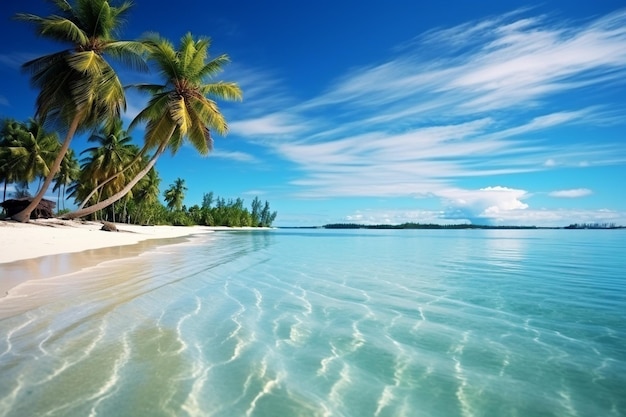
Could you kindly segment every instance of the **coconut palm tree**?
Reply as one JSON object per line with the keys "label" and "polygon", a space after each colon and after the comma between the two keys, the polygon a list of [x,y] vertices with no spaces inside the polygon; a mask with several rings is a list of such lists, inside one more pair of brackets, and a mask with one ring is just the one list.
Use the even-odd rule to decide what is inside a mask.
{"label": "coconut palm tree", "polygon": [[201,155],[207,155],[212,148],[211,129],[220,134],[227,133],[227,124],[216,103],[212,98],[231,100],[240,100],[243,96],[237,84],[228,82],[211,82],[213,78],[229,60],[226,55],[221,55],[208,61],[210,41],[207,37],[195,40],[191,34],[186,34],[181,40],[180,46],[176,49],[169,41],[156,35],[149,36],[144,42],[148,51],[148,59],[153,62],[164,79],[165,83],[161,85],[141,85],[135,87],[153,94],[146,108],[142,110],[132,122],[130,128],[140,123],[146,122],[145,137],[145,148],[156,149],[147,164],[119,193],[90,207],[83,208],[65,216],[67,218],[81,217],[92,213],[122,198],[154,165],[162,153],[169,148],[174,155],[182,145],[185,140],[189,141]]}
{"label": "coconut palm tree", "polygon": [[161,179],[154,167],[137,183],[137,184],[133,190],[133,199],[137,208],[137,212],[135,214],[135,219],[140,222],[149,223],[150,217],[146,218],[145,213],[148,211],[149,207],[157,203],[160,191],[160,185]]}
{"label": "coconut palm tree", "polygon": [[20,182],[27,188],[28,184],[38,178],[49,175],[50,167],[56,156],[60,147],[56,133],[50,133],[45,131],[40,123],[32,119],[26,124],[8,120],[3,129],[2,171],[5,171],[5,186],[8,179],[14,182]]}
{"label": "coconut palm tree", "polygon": [[54,179],[55,183],[53,191],[58,191],[57,202],[57,206],[60,210],[61,193],[63,196],[63,210],[65,210],[66,191],[66,187],[78,179],[80,174],[80,165],[73,149],[69,149],[62,161],[58,172]]}
{"label": "coconut palm tree", "polygon": [[[88,155],[82,161],[82,178],[80,190],[76,197],[81,197],[89,188],[98,189],[97,200],[111,196],[122,189],[129,179],[127,175],[117,175],[114,181],[110,181],[102,188],[97,187],[103,180],[122,172],[129,163],[134,160],[139,150],[137,146],[131,143],[132,139],[128,132],[123,129],[121,118],[103,126],[88,139],[89,142],[94,142],[98,145],[91,147],[80,153]],[[132,176],[140,165],[134,164],[135,169],[124,171]],[[90,198],[90,194],[85,198]]]}
{"label": "coconut palm tree", "polygon": [[164,196],[167,206],[170,211],[178,211],[182,210],[183,202],[185,194],[187,190],[184,179],[177,178],[173,184],[164,192]]}
{"label": "coconut palm tree", "polygon": [[115,36],[131,6],[129,1],[116,6],[111,5],[109,0],[75,0],[73,4],[66,0],[53,0],[57,13],[46,17],[29,14],[17,14],[16,18],[34,25],[39,36],[71,45],[69,48],[26,62],[22,68],[31,75],[31,82],[39,91],[36,103],[36,118],[65,131],[65,137],[59,152],[40,190],[25,210],[11,217],[16,220],[25,222],[44,195],[57,172],[76,132],[96,126],[109,119],[115,119],[126,106],[124,90],[113,67],[104,59],[105,54],[139,68],[145,66],[142,59],[143,46],[140,42],[115,40]]}
{"label": "coconut palm tree", "polygon": [[12,163],[13,159],[11,155],[11,146],[18,141],[23,129],[19,122],[8,118],[3,120],[1,129],[0,130],[0,180],[4,181],[3,201],[6,200],[7,185],[18,181],[17,175],[17,171],[13,168]]}

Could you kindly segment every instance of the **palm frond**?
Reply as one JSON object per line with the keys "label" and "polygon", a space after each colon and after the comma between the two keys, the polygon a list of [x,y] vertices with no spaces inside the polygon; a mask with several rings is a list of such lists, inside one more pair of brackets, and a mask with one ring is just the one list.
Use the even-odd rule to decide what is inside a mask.
{"label": "palm frond", "polygon": [[108,55],[133,69],[138,70],[146,73],[149,69],[144,56],[147,52],[147,49],[144,43],[135,41],[117,41],[108,43],[105,47],[104,52]]}
{"label": "palm frond", "polygon": [[29,22],[35,24],[37,34],[41,36],[62,42],[69,42],[73,44],[84,45],[88,43],[88,36],[72,21],[66,18],[59,16],[52,16],[45,18],[30,14],[25,14],[21,13],[15,15],[15,19]]}
{"label": "palm frond", "polygon": [[222,67],[227,64],[230,63],[230,59],[228,55],[224,54],[213,59],[204,65],[198,73],[199,79],[211,78],[213,77],[222,71]]}
{"label": "palm frond", "polygon": [[192,122],[191,122],[185,98],[179,97],[170,101],[170,116],[174,122],[179,128],[182,135],[186,135],[189,129]]}
{"label": "palm frond", "polygon": [[243,99],[243,94],[241,89],[238,84],[231,82],[216,82],[218,83],[205,84],[201,86],[200,90],[203,95],[223,99],[225,100],[240,101]]}

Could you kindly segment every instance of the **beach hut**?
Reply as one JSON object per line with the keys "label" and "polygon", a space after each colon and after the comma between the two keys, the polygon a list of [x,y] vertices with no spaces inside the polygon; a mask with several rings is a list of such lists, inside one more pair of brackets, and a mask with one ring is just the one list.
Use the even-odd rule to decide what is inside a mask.
{"label": "beach hut", "polygon": [[[12,199],[6,200],[0,204],[4,209],[7,217],[10,217],[14,214],[18,213],[28,206],[32,200],[31,198],[21,198],[17,199]],[[50,200],[42,199],[36,208],[31,214],[31,219],[44,218],[49,218],[54,217],[54,210],[56,203]]]}

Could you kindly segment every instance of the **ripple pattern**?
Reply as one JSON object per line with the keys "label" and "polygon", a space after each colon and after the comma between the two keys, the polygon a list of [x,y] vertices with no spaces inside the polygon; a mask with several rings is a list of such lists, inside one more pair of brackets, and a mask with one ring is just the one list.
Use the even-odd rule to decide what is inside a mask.
{"label": "ripple pattern", "polygon": [[25,282],[0,301],[0,417],[35,416],[268,416],[328,417],[505,416],[626,416],[626,261],[626,235],[621,231],[278,231],[219,233],[194,238],[186,243],[155,248],[139,257],[106,263],[66,275]]}

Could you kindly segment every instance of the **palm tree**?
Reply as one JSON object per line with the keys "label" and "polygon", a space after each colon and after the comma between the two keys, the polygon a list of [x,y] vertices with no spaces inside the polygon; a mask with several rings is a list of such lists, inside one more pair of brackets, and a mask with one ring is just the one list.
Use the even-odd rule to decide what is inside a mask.
{"label": "palm tree", "polygon": [[55,183],[53,191],[58,191],[57,206],[60,209],[61,194],[63,194],[63,210],[65,210],[66,191],[66,187],[78,179],[80,174],[80,166],[73,149],[69,149],[62,161],[58,172],[54,179]]}
{"label": "palm tree", "polygon": [[186,34],[181,40],[179,48],[175,49],[171,43],[157,35],[153,35],[144,41],[148,51],[148,58],[154,63],[165,80],[164,85],[141,85],[135,87],[153,94],[146,108],[142,110],[131,124],[130,129],[139,123],[146,122],[145,145],[147,149],[156,149],[147,164],[119,193],[90,207],[78,210],[65,216],[67,218],[81,217],[92,213],[122,198],[154,165],[162,153],[168,148],[175,154],[186,138],[202,155],[207,155],[212,148],[211,128],[220,134],[227,133],[227,124],[216,103],[210,97],[232,100],[240,100],[242,96],[241,90],[236,83],[218,82],[209,82],[229,60],[226,55],[221,55],[207,62],[210,40],[206,37],[195,41],[191,34]]}
{"label": "palm tree", "polygon": [[56,156],[60,147],[56,133],[50,133],[45,131],[40,123],[32,119],[26,124],[8,120],[3,128],[2,169],[5,180],[5,193],[7,181],[22,183],[27,190],[29,183],[40,177],[49,175],[50,167]]}
{"label": "palm tree", "polygon": [[10,147],[19,140],[20,132],[23,130],[21,124],[12,119],[4,119],[2,123],[2,127],[0,131],[0,180],[4,181],[3,201],[6,200],[7,185],[17,181],[17,172],[12,165],[13,160]]}
{"label": "palm tree", "polygon": [[187,190],[184,179],[177,178],[173,184],[164,192],[164,196],[167,206],[170,211],[178,211],[182,210],[182,207],[185,193]]}
{"label": "palm tree", "polygon": [[144,218],[144,214],[150,206],[158,202],[160,190],[159,188],[161,180],[154,166],[137,184],[133,190],[134,195],[133,198],[136,203],[137,211],[135,214],[135,219],[140,222],[149,223],[150,218]]}
{"label": "palm tree", "polygon": [[[123,128],[121,118],[116,120],[102,127],[89,138],[88,142],[94,142],[98,145],[84,150],[81,154],[89,155],[82,160],[82,180],[80,184],[84,184],[77,196],[81,198],[81,194],[90,189],[99,190],[97,200],[111,196],[123,188],[128,179],[126,175],[115,175],[123,171],[127,172],[132,175],[136,172],[139,165],[135,164],[135,170],[125,171],[124,169],[130,162],[134,161],[139,150],[137,146],[131,143],[132,139]],[[104,187],[100,188],[98,186],[103,180],[115,176],[115,181],[108,181]],[[89,194],[86,199],[90,198],[92,194]]]}
{"label": "palm tree", "polygon": [[18,14],[15,18],[34,24],[39,36],[69,44],[70,48],[35,59],[24,64],[22,69],[31,74],[31,82],[39,91],[36,103],[36,117],[48,124],[64,129],[66,133],[62,146],[41,188],[30,204],[23,211],[12,216],[17,221],[28,222],[31,213],[43,197],[58,170],[74,136],[77,131],[94,127],[107,120],[117,118],[126,105],[124,90],[114,70],[104,58],[104,53],[140,68],[143,62],[141,55],[144,50],[142,43],[130,41],[118,41],[114,37],[130,7],[130,1],[113,7],[108,0],[75,0],[74,6],[67,0],[52,0],[58,12],[45,18],[31,14]]}

